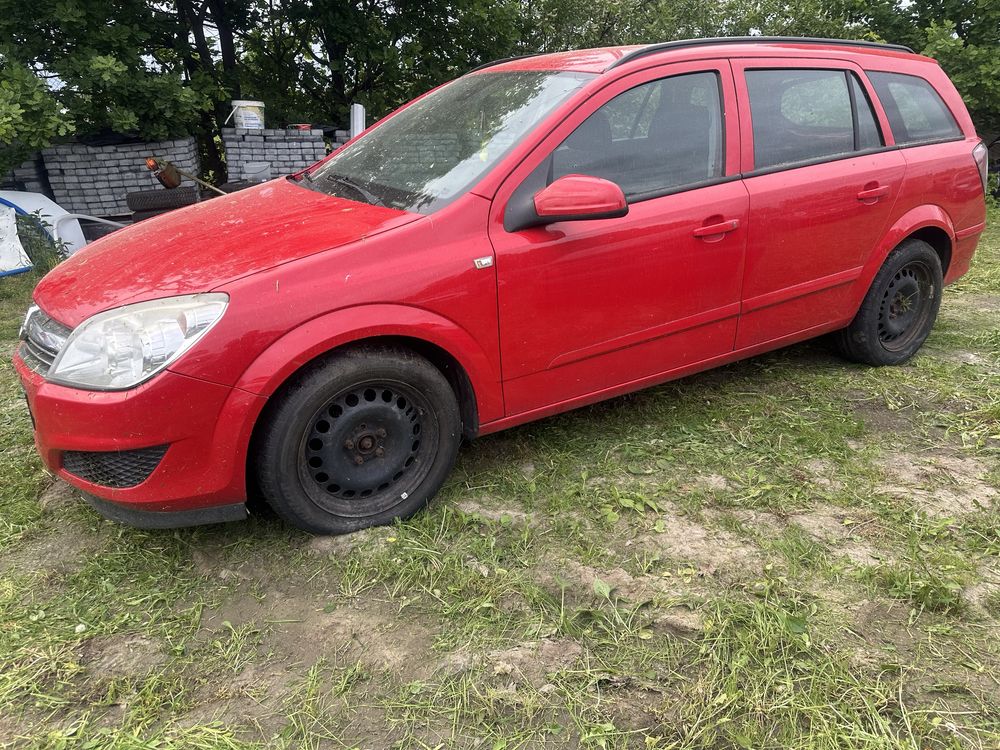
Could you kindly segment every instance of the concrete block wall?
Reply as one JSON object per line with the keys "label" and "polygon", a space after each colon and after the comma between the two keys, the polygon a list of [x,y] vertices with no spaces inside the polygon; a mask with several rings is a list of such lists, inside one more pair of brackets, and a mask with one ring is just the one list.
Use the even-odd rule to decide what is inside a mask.
{"label": "concrete block wall", "polygon": [[228,178],[231,182],[250,178],[247,165],[253,163],[269,163],[272,178],[292,173],[312,164],[327,154],[322,129],[302,130],[225,128],[223,132],[223,142],[226,154]]}
{"label": "concrete block wall", "polygon": [[102,146],[91,146],[80,143],[61,144],[43,150],[42,154],[54,200],[68,211],[103,216],[129,214],[125,195],[135,191],[161,189],[161,185],[145,165],[145,157],[152,156],[166,159],[182,170],[194,174],[200,172],[197,147],[194,137],[176,140],[148,143],[130,143]]}
{"label": "concrete block wall", "polygon": [[51,197],[44,163],[40,153],[36,153],[34,157],[12,170],[0,180],[0,189],[13,189],[44,194]]}

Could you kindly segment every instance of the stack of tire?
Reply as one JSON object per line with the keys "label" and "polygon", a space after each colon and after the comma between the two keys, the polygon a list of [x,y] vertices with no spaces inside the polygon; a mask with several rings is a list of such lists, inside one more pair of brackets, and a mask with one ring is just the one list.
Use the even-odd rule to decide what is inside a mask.
{"label": "stack of tire", "polygon": [[[145,219],[205,200],[217,197],[216,193],[206,190],[202,190],[196,186],[182,186],[178,188],[131,192],[126,197],[127,206],[132,213],[132,222],[136,223]],[[219,188],[225,192],[233,192],[250,186],[251,182],[228,182]]]}
{"label": "stack of tire", "polygon": [[132,213],[133,223],[198,202],[202,198],[199,194],[200,188],[183,186],[172,189],[165,189],[131,192],[126,197],[127,206]]}

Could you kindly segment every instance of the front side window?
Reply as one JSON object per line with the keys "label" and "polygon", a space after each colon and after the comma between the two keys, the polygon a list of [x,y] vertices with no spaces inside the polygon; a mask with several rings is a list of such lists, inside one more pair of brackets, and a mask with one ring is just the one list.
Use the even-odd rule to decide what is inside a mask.
{"label": "front side window", "polygon": [[884,108],[897,144],[909,144],[961,137],[962,133],[953,116],[931,84],[918,76],[872,71],[867,73]]}
{"label": "front side window", "polygon": [[534,126],[592,78],[594,74],[546,71],[519,71],[515,72],[486,72],[462,77],[421,99],[339,152],[305,176],[308,187],[361,202],[430,214],[462,195],[492,169]]}
{"label": "front side window", "polygon": [[638,86],[619,95],[595,111],[553,152],[547,165],[549,182],[569,174],[582,174],[607,179],[619,185],[629,200],[641,199],[720,177],[723,172],[723,130],[719,79],[715,72],[702,72],[661,79]]}

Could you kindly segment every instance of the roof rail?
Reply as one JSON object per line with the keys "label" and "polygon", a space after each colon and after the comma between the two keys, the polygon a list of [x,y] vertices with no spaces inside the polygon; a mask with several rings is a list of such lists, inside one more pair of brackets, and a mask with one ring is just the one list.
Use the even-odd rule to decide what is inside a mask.
{"label": "roof rail", "polygon": [[723,44],[772,43],[805,44],[822,44],[896,50],[911,53],[915,52],[910,48],[905,46],[871,41],[834,39],[811,37],[766,36],[741,36],[737,37],[721,37],[680,40],[651,44],[626,54],[604,69],[610,70],[633,60],[666,50],[706,45]]}
{"label": "roof rail", "polygon": [[530,53],[528,54],[515,56],[499,59],[484,63],[468,71],[467,73],[471,73],[502,64],[513,61],[527,58],[536,57],[545,53]]}

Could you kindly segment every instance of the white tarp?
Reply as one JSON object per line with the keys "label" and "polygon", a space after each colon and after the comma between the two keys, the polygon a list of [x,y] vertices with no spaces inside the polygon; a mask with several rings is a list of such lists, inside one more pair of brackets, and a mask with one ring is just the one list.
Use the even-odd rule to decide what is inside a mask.
{"label": "white tarp", "polygon": [[52,236],[58,222],[58,235],[64,246],[64,250],[67,254],[71,254],[84,247],[87,243],[78,221],[74,218],[60,221],[61,217],[68,215],[67,211],[42,194],[16,191],[0,191],[0,205],[6,204],[15,205],[26,214],[31,214],[38,217],[47,234]]}
{"label": "white tarp", "polygon": [[31,261],[25,252],[17,233],[16,210],[12,207],[0,204],[0,276],[23,272],[29,270],[32,266]]}

